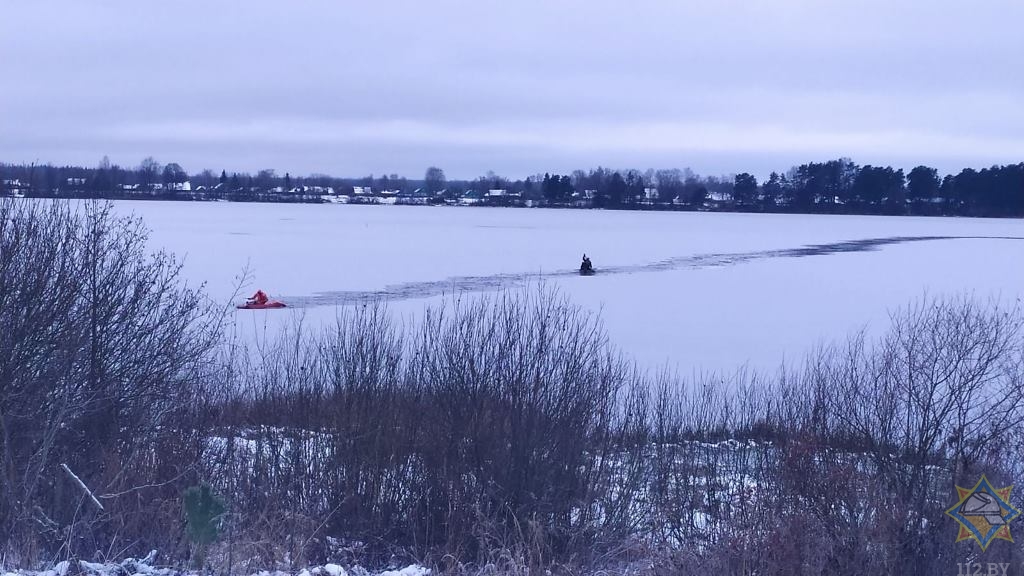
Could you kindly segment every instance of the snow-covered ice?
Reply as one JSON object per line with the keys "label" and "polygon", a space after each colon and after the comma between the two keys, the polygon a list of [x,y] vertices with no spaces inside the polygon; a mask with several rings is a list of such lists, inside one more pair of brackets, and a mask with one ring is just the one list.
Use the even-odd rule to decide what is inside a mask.
{"label": "snow-covered ice", "polygon": [[[540,277],[571,297],[574,302],[601,313],[613,342],[646,366],[669,364],[684,369],[730,371],[743,364],[771,370],[784,358],[795,359],[822,340],[839,338],[862,326],[884,326],[887,312],[923,295],[969,292],[980,298],[1020,299],[1024,287],[1024,220],[994,219],[561,210],[379,206],[158,202],[117,202],[119,212],[139,214],[152,230],[152,246],[166,248],[185,258],[185,274],[193,282],[206,282],[210,296],[225,301],[232,293],[235,279],[247,265],[253,276],[248,291],[259,287],[297,307],[289,311],[241,311],[236,315],[242,335],[271,331],[300,315],[308,322],[333,319],[338,307],[377,297],[389,298],[394,312],[411,317],[450,292],[478,292],[519,285]],[[600,273],[584,279],[573,273],[585,251]],[[846,243],[876,239],[868,244]]]}

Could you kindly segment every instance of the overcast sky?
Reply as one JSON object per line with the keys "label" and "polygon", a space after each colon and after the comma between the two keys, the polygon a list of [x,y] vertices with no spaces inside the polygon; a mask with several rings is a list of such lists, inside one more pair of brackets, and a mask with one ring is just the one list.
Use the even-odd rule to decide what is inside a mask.
{"label": "overcast sky", "polygon": [[296,174],[319,173],[348,176],[396,172],[418,178],[429,164],[440,166],[452,177],[473,177],[490,170],[513,177],[591,167],[690,167],[704,175],[751,171],[760,176],[801,162],[847,156],[862,164],[933,165],[943,170],[1024,161],[1024,3],[1019,0],[661,0],[375,0],[371,2],[313,1],[168,1],[0,0],[0,161],[96,164],[104,154],[121,165],[137,165],[147,154],[197,170],[253,171],[270,167]]}

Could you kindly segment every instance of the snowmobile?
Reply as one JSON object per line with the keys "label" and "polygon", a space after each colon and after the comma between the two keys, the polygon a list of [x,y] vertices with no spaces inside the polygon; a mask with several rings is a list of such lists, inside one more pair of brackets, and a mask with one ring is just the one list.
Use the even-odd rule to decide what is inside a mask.
{"label": "snowmobile", "polygon": [[589,258],[584,254],[582,262],[579,269],[580,276],[590,276],[594,275],[596,271],[595,271]]}

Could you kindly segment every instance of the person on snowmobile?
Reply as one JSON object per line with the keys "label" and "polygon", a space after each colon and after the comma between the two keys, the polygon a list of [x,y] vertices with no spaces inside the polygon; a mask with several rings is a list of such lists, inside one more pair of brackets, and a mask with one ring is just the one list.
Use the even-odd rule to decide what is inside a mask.
{"label": "person on snowmobile", "polygon": [[268,296],[261,290],[257,290],[255,294],[247,300],[247,304],[260,305],[265,305],[269,300]]}
{"label": "person on snowmobile", "polygon": [[590,259],[584,253],[583,260],[581,264],[580,269],[581,273],[589,273],[593,271],[593,267]]}

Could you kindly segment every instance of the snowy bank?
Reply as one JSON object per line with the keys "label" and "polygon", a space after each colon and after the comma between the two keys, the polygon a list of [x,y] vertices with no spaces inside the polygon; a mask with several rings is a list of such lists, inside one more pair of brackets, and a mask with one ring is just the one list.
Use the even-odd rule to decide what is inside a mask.
{"label": "snowy bank", "polygon": [[[46,569],[38,570],[14,569],[0,565],[0,576],[75,576],[79,575],[94,576],[199,576],[202,572],[168,567],[159,567],[154,565],[157,558],[157,552],[153,551],[142,559],[128,558],[120,562],[97,563],[84,561],[62,561]],[[276,570],[267,570],[255,572],[250,576],[429,576],[432,570],[420,565],[412,565],[380,571],[369,570],[360,566],[352,566],[347,569],[337,564],[328,563],[322,566],[308,567],[295,572]]]}

